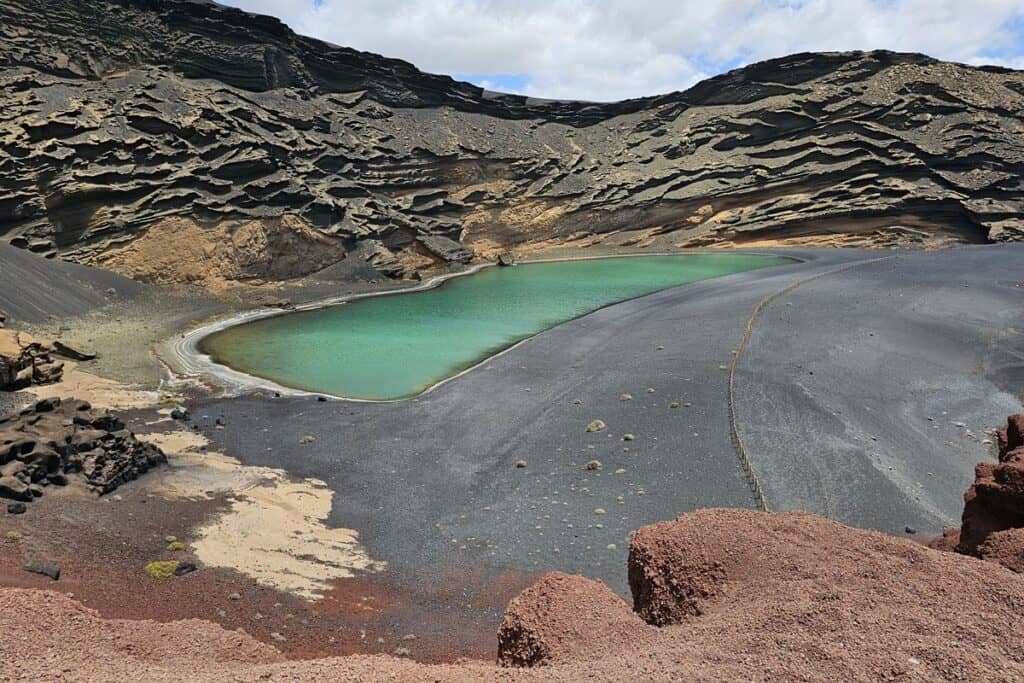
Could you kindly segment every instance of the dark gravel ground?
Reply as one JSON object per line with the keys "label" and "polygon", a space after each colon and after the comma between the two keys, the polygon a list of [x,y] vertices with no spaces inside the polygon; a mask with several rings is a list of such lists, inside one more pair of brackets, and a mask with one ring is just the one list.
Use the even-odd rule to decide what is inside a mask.
{"label": "dark gravel ground", "polygon": [[[878,258],[892,252],[793,250],[804,262],[679,287],[599,311],[546,332],[481,367],[417,399],[387,404],[246,397],[198,405],[194,412],[215,445],[249,463],[281,467],[297,475],[324,479],[335,492],[332,522],[359,530],[371,553],[413,583],[483,563],[529,571],[559,569],[602,579],[626,593],[624,566],[629,533],[640,526],[700,507],[753,507],[755,503],[729,437],[725,370],[757,302],[799,281],[850,262]],[[736,377],[740,427],[774,509],[800,507],[829,513],[841,521],[901,533],[908,524],[923,534],[957,521],[961,495],[976,461],[985,456],[982,428],[1004,418],[1015,400],[980,371],[992,354],[980,338],[1011,323],[1022,252],[1020,247],[994,247],[934,253],[913,253],[817,279],[768,306]],[[960,396],[971,405],[955,413],[976,432],[977,440],[951,440],[939,429],[922,441],[905,427],[907,407],[959,422],[948,409]],[[890,334],[893,348],[920,361],[883,363],[865,347],[858,355],[845,352],[855,335],[870,327]],[[830,397],[845,395],[861,408],[837,423]],[[932,369],[930,348],[938,348],[950,364],[945,376],[928,377]],[[859,430],[877,439],[839,444],[833,435]],[[950,285],[952,272],[970,273],[971,289]],[[810,371],[821,394],[808,396],[803,375]],[[587,433],[584,427],[595,418],[608,423],[605,432]],[[786,305],[821,292],[818,304]],[[924,322],[911,325],[909,305]],[[591,459],[601,460],[601,470],[585,469]],[[226,428],[212,429],[215,418],[223,416]],[[871,455],[885,447],[885,461]]]}

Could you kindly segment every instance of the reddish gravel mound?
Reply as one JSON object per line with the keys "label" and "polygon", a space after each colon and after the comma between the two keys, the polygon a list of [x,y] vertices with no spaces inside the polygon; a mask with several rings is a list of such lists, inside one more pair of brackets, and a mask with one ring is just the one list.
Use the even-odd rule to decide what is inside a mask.
{"label": "reddish gravel mound", "polygon": [[679,521],[658,523],[639,529],[631,540],[628,564],[628,578],[634,601],[634,609],[648,623],[658,626],[681,623],[690,617],[702,614],[704,605],[716,596],[728,577],[722,563],[724,556],[715,542],[700,527],[690,529],[690,533],[678,533]]}
{"label": "reddish gravel mound", "polygon": [[562,573],[552,573],[546,575],[510,602],[498,635],[498,662],[506,666],[530,666],[582,658],[589,659],[597,658],[622,646],[624,633],[641,632],[649,628],[624,601],[602,582]]}
{"label": "reddish gravel mound", "polygon": [[[483,662],[434,667],[388,657],[355,657],[282,662],[276,652],[244,635],[198,621],[163,624],[103,620],[66,597],[44,592],[9,589],[0,592],[0,632],[13,635],[0,639],[0,678],[22,677],[27,680],[250,680],[616,680],[858,680],[903,679],[1024,680],[1024,578],[997,565],[957,554],[937,552],[911,541],[854,529],[805,513],[767,514],[741,510],[704,510],[640,530],[632,545],[632,560],[643,577],[637,608],[661,618],[670,614],[681,622],[659,628],[648,626],[601,583],[559,574],[549,575],[512,601],[502,631],[503,662],[547,664],[532,668],[503,668]],[[712,590],[694,590],[704,584],[707,567],[713,567]]]}

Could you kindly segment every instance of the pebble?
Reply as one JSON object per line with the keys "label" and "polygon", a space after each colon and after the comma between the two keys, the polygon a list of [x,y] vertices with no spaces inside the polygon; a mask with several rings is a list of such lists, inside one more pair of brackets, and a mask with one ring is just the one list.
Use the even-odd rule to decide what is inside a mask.
{"label": "pebble", "polygon": [[27,511],[26,505],[22,502],[15,502],[7,504],[7,513],[13,515],[18,515],[23,514]]}
{"label": "pebble", "polygon": [[587,470],[596,470],[601,469],[602,465],[601,461],[594,459],[596,460],[591,460],[586,463],[585,468]]}
{"label": "pebble", "polygon": [[227,595],[227,599],[233,601],[237,601],[241,600],[241,598],[240,594],[236,592],[232,592]]}
{"label": "pebble", "polygon": [[283,642],[287,640],[283,635],[277,632],[271,632],[270,635],[271,639],[279,642]]}
{"label": "pebble", "polygon": [[624,393],[620,395],[619,400],[622,401],[629,401],[633,399],[632,395],[628,393]]}
{"label": "pebble", "polygon": [[669,407],[674,409],[679,407],[680,405],[681,404],[677,401],[672,401],[669,406]]}
{"label": "pebble", "polygon": [[631,433],[627,433],[622,436],[622,440],[625,441],[631,441],[635,440],[635,435]]}
{"label": "pebble", "polygon": [[528,463],[524,460],[520,459],[515,462],[515,467],[518,468],[526,468],[527,464]]}
{"label": "pebble", "polygon": [[595,419],[588,424],[586,428],[586,432],[598,432],[603,430],[606,428],[606,424],[601,420]]}
{"label": "pebble", "polygon": [[606,511],[602,508],[597,508],[593,511],[595,515],[602,515],[606,514]]}

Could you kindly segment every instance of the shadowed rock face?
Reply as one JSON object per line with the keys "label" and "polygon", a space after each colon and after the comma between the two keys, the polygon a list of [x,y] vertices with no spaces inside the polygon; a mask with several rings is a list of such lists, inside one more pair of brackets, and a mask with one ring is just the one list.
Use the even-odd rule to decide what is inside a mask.
{"label": "shadowed rock face", "polygon": [[1007,427],[998,431],[998,463],[978,463],[975,481],[964,495],[965,504],[956,551],[999,563],[1016,572],[1024,572],[1024,413],[1008,417]]}
{"label": "shadowed rock face", "polygon": [[[178,0],[121,0],[100,4],[64,0],[0,1],[0,165],[6,181],[0,192],[0,237],[37,251],[147,277],[137,261],[164,247],[167,234],[179,226],[210,231],[217,248],[218,277],[279,280],[308,274],[346,257],[364,258],[393,277],[471,257],[453,241],[487,257],[504,250],[598,243],[661,248],[780,240],[797,243],[937,246],[1024,238],[1024,141],[1024,72],[941,63],[920,55],[887,53],[799,54],[733,71],[678,94],[606,104],[547,101],[488,93],[475,86],[420,72],[409,64],[300,37],[278,21],[207,3]],[[249,267],[254,233],[267,253],[298,243],[326,254],[273,269]],[[162,281],[195,281],[195,273],[161,268]]]}

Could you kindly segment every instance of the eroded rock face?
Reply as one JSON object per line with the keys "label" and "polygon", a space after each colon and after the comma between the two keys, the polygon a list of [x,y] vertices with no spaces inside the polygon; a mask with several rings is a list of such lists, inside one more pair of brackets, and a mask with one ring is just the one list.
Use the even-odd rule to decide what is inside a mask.
{"label": "eroded rock face", "polygon": [[93,411],[88,403],[80,401],[63,401],[55,398],[42,400],[17,414],[0,421],[0,496],[27,502],[42,494],[43,487],[50,485],[66,485],[68,475],[81,475],[91,489],[100,494],[108,493],[166,460],[166,456],[156,446],[139,441],[118,418],[110,414]]}
{"label": "eroded rock face", "polygon": [[629,548],[628,577],[636,611],[647,622],[658,626],[679,623],[702,613],[704,605],[715,597],[727,576],[720,559],[710,553],[713,549],[700,534],[691,535],[678,533],[679,525],[675,522],[663,522],[641,528],[633,536]]}
{"label": "eroded rock face", "polygon": [[[297,36],[277,20],[217,5],[183,0],[117,0],[98,7],[69,0],[10,0],[0,5],[0,129],[5,183],[0,195],[0,237],[35,251],[108,266],[145,279],[159,277],[122,258],[125,249],[176,221],[194,221],[208,242],[225,242],[217,261],[229,277],[251,277],[247,268],[225,267],[247,259],[247,249],[230,249],[231,221],[250,222],[255,233],[272,233],[282,219],[324,237],[306,271],[363,252],[392,277],[502,251],[597,243],[657,247],[770,242],[904,246],[1019,239],[1024,238],[1024,186],[1018,169],[1024,160],[1024,72],[947,64],[919,55],[886,53],[800,54],[735,70],[680,93],[610,104],[551,102],[485,93],[480,88],[420,72],[411,65]],[[256,257],[257,276],[278,279],[304,274],[304,268],[270,269]],[[284,243],[267,239],[267,263],[288,254]],[[172,267],[162,277],[189,278]],[[368,253],[356,248],[363,242],[377,243]]]}
{"label": "eroded rock face", "polygon": [[46,384],[60,381],[63,374],[63,364],[55,360],[51,355],[58,351],[53,342],[37,339],[26,333],[0,327],[0,391],[17,389],[33,384]]}
{"label": "eroded rock face", "polygon": [[649,627],[603,582],[557,572],[544,576],[510,602],[498,634],[498,662],[505,666],[527,666],[546,665],[569,660],[603,656],[610,650],[619,649],[622,631],[640,631]]}
{"label": "eroded rock face", "polygon": [[998,431],[998,463],[978,463],[975,472],[975,481],[964,495],[965,503],[957,551],[1000,563],[1017,572],[1024,570],[1024,414],[1009,416],[1006,428]]}

